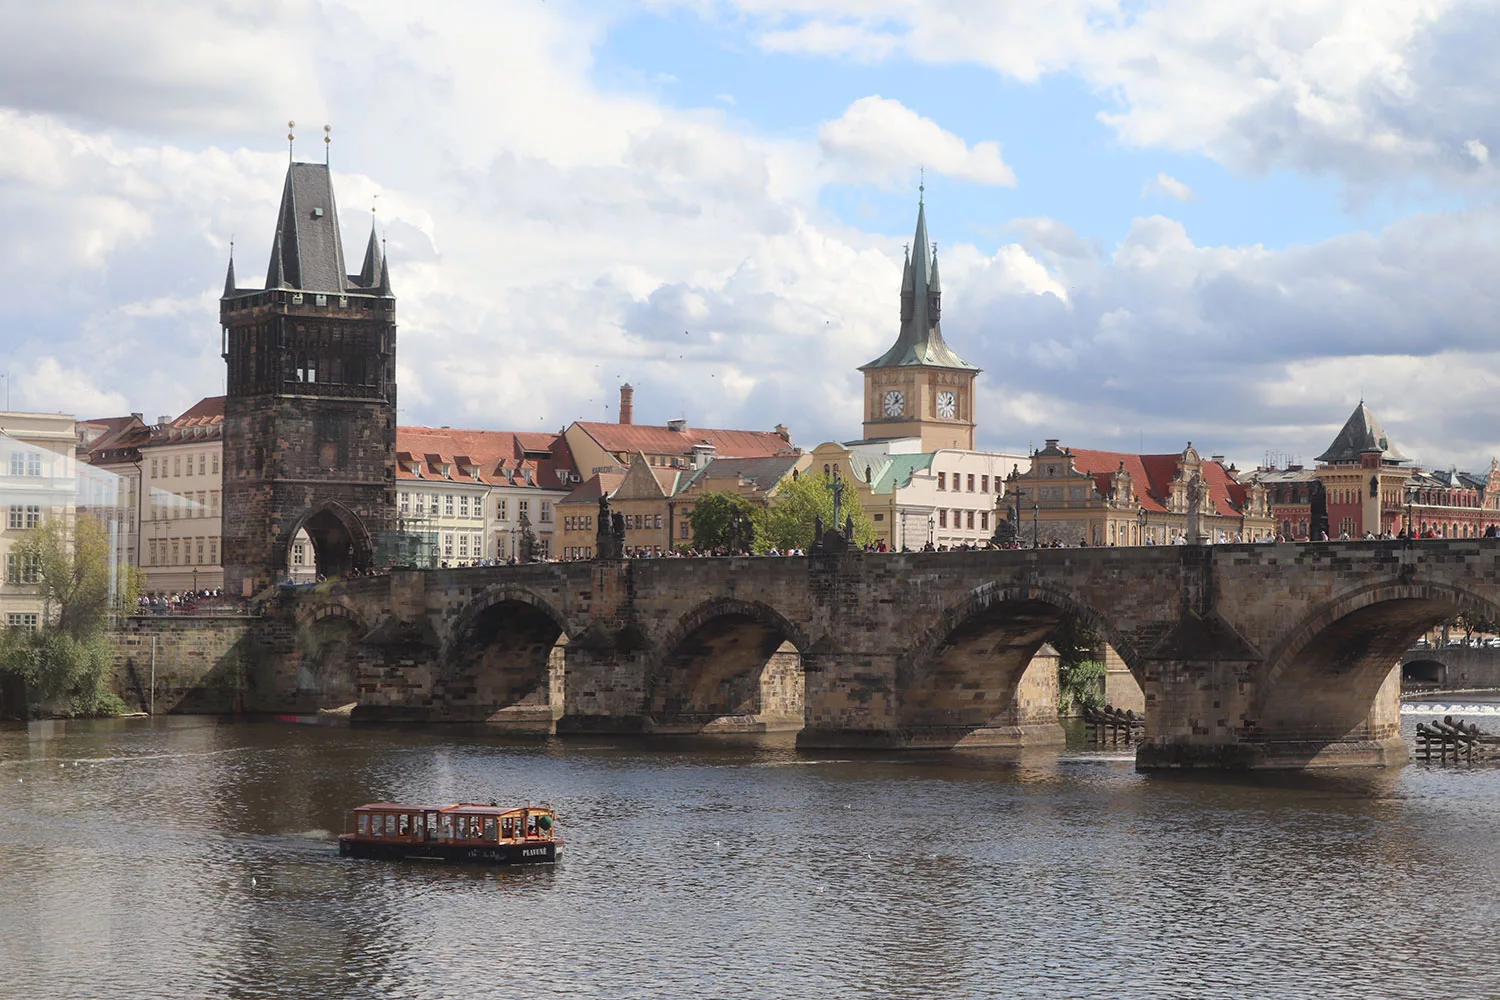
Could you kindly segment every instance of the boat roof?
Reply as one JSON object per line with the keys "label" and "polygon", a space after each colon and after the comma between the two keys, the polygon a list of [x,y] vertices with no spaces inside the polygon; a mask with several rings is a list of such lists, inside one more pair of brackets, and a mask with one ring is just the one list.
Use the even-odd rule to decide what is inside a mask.
{"label": "boat roof", "polygon": [[427,812],[476,814],[498,816],[512,813],[531,812],[554,812],[550,807],[532,805],[516,807],[504,807],[475,803],[463,803],[443,805],[429,805],[406,803],[379,802],[366,804],[354,808],[354,812],[375,811]]}

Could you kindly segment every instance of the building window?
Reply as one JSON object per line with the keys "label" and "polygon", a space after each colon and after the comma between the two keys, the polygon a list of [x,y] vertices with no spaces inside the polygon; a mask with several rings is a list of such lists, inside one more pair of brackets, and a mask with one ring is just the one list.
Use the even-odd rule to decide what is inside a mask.
{"label": "building window", "polygon": [[966,518],[966,528],[971,529],[975,528],[974,517],[974,511],[967,511]]}
{"label": "building window", "polygon": [[155,565],[157,560],[156,547],[156,540],[149,540],[147,552],[147,565]]}
{"label": "building window", "polygon": [[8,522],[8,527],[12,529],[34,529],[40,525],[40,505],[11,505],[9,509]]}
{"label": "building window", "polygon": [[940,491],[946,491],[946,473],[940,471],[937,475],[937,489]]}
{"label": "building window", "polygon": [[518,502],[518,517],[525,518],[529,518],[529,499],[520,499]]}
{"label": "building window", "polygon": [[452,558],[454,555],[454,537],[452,532],[445,532],[442,537],[443,539],[443,554],[445,558]]}
{"label": "building window", "polygon": [[220,461],[218,453],[213,453],[211,456],[211,474],[218,475],[220,471],[219,461]]}
{"label": "building window", "polygon": [[220,513],[220,491],[214,491],[210,493],[210,512],[211,516],[218,516]]}
{"label": "building window", "polygon": [[403,492],[399,496],[398,500],[400,513],[409,515],[411,506],[411,494]]}
{"label": "building window", "polygon": [[939,519],[939,527],[946,528],[948,515],[946,509],[941,509],[938,511]]}
{"label": "building window", "polygon": [[461,558],[468,558],[469,548],[469,535],[466,533],[459,533],[458,538],[458,550],[457,555]]}
{"label": "building window", "polygon": [[158,477],[158,459],[152,458],[150,466],[150,478],[154,479]]}
{"label": "building window", "polygon": [[169,565],[179,565],[179,541],[173,538],[170,542],[170,560]]}
{"label": "building window", "polygon": [[218,551],[219,539],[210,538],[208,542],[209,548],[209,555],[208,562],[212,565],[219,565],[219,555]]}
{"label": "building window", "polygon": [[504,497],[496,500],[496,520],[503,521],[507,519],[507,501]]}
{"label": "building window", "polygon": [[181,455],[173,456],[173,476],[176,477],[181,475]]}
{"label": "building window", "polygon": [[429,494],[429,512],[432,516],[437,517],[439,510],[439,494]]}
{"label": "building window", "polygon": [[980,526],[981,530],[988,530],[989,526],[989,511],[980,511]]}
{"label": "building window", "polygon": [[975,474],[967,474],[967,492],[974,492],[975,488]]}
{"label": "building window", "polygon": [[11,453],[11,476],[25,476],[38,477],[42,476],[41,461],[41,454],[33,452],[17,451]]}
{"label": "building window", "polygon": [[37,613],[7,613],[7,624],[9,628],[35,632],[38,628],[39,618]]}
{"label": "building window", "polygon": [[203,475],[207,474],[207,453],[200,453],[198,460],[198,471],[199,475]]}
{"label": "building window", "polygon": [[690,536],[690,524],[686,519],[681,523],[680,530],[680,537],[687,540]]}
{"label": "building window", "polygon": [[447,493],[444,497],[444,515],[450,517],[454,516],[454,495]]}
{"label": "building window", "polygon": [[200,565],[204,563],[205,551],[205,540],[199,537],[196,542],[196,562]]}
{"label": "building window", "polygon": [[459,499],[459,516],[466,518],[469,516],[469,497],[466,495],[461,495]]}
{"label": "building window", "polygon": [[981,487],[980,491],[984,493],[989,493],[989,475],[981,475]]}
{"label": "building window", "polygon": [[12,552],[7,554],[6,565],[6,582],[12,584],[34,584],[38,582],[40,575],[40,560],[39,556],[23,557],[18,553]]}
{"label": "building window", "polygon": [[548,501],[540,501],[539,507],[540,515],[539,520],[543,523],[548,523],[552,522],[552,504]]}
{"label": "building window", "polygon": [[654,527],[660,530],[663,526],[663,518],[661,514],[656,514],[654,517]]}

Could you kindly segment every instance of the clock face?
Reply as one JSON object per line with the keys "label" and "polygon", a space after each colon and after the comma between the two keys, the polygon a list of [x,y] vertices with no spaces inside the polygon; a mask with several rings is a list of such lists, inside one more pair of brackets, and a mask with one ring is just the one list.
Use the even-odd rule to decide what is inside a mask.
{"label": "clock face", "polygon": [[900,390],[893,389],[886,392],[883,398],[883,410],[885,415],[889,417],[898,417],[904,412],[904,393]]}
{"label": "clock face", "polygon": [[937,394],[936,400],[937,412],[940,417],[947,419],[953,419],[956,415],[956,394],[952,391],[942,391]]}

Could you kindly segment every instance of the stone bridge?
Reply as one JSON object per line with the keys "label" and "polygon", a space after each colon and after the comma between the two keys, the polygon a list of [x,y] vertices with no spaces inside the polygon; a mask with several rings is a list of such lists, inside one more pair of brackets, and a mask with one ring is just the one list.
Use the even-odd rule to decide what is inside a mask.
{"label": "stone bridge", "polygon": [[1450,689],[1483,689],[1500,688],[1500,648],[1481,646],[1458,645],[1415,648],[1406,651],[1399,660],[1402,668],[1403,683]]}
{"label": "stone bridge", "polygon": [[357,695],[356,720],[494,721],[567,732],[694,732],[717,728],[799,728],[798,746],[893,748],[1043,742],[1060,736],[1046,699],[1028,697],[1026,667],[1063,615],[1076,614],[1094,625],[1119,654],[1145,691],[1147,726],[1138,766],[1292,767],[1402,762],[1408,755],[1398,733],[1399,659],[1426,627],[1463,609],[1500,619],[1500,541],[1478,539],[840,555],[826,557],[623,560],[395,573],[282,593],[264,610],[259,645],[278,662],[278,677],[344,676]]}

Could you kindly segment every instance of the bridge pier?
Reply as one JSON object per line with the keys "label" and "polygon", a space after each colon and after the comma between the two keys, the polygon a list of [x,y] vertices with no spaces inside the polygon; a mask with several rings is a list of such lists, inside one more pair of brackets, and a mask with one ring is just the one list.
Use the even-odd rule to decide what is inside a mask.
{"label": "bridge pier", "polygon": [[[1257,683],[1265,676],[1258,663],[1242,661],[1176,662],[1152,662],[1146,670],[1147,729],[1137,752],[1136,766],[1139,770],[1201,768],[1234,769],[1293,769],[1403,765],[1409,758],[1409,748],[1400,735],[1400,668],[1394,665],[1366,708],[1350,707],[1349,693],[1336,684],[1306,692],[1293,714],[1264,708],[1256,697]],[[1258,719],[1256,714],[1271,710],[1275,717]]]}

